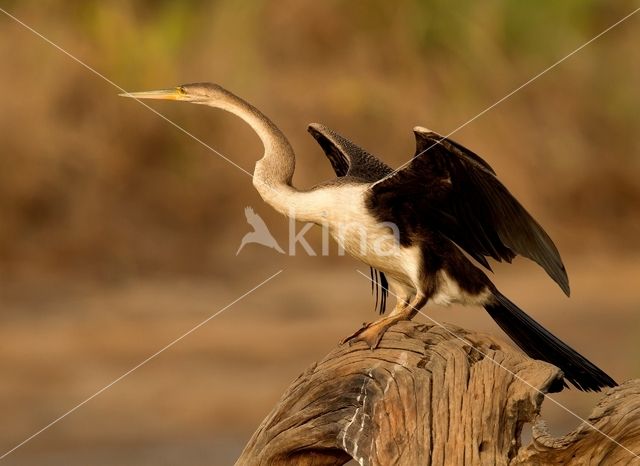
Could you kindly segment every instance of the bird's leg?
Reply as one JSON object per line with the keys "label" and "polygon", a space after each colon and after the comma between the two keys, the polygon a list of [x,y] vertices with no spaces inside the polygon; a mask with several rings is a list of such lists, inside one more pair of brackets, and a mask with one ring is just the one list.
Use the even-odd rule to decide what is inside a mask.
{"label": "bird's leg", "polygon": [[371,349],[377,348],[383,336],[391,326],[400,321],[407,320],[411,320],[417,313],[427,302],[427,297],[419,292],[409,304],[406,300],[399,300],[397,304],[389,315],[381,318],[371,323],[366,324],[353,334],[341,341],[342,345],[347,342],[351,345],[356,342],[363,341],[368,344]]}

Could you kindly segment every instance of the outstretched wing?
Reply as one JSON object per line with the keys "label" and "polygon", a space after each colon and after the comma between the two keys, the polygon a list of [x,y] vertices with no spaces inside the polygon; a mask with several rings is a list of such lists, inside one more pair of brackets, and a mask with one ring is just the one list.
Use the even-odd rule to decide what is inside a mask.
{"label": "outstretched wing", "polygon": [[416,127],[414,131],[416,138],[416,154],[408,165],[391,176],[373,185],[371,204],[389,212],[401,223],[412,223],[415,227],[438,231],[454,242],[488,269],[487,256],[499,261],[505,260],[509,262],[518,254],[533,260],[541,266],[565,293],[569,295],[568,277],[558,251],[551,239],[543,229],[496,177],[495,173],[489,164],[477,155],[461,145],[427,129]]}
{"label": "outstretched wing", "polygon": [[[392,169],[377,158],[355,144],[321,124],[313,123],[308,126],[308,131],[320,145],[330,162],[337,176],[342,177],[349,176],[369,182],[375,182],[392,173]],[[385,274],[371,267],[370,272],[372,292],[375,296],[375,307],[382,315],[385,311],[388,294],[388,282]]]}
{"label": "outstretched wing", "polygon": [[392,169],[377,158],[355,144],[321,124],[313,123],[308,126],[308,131],[316,140],[320,145],[325,153],[338,177],[349,176],[371,182],[377,181],[381,179],[392,172]]}

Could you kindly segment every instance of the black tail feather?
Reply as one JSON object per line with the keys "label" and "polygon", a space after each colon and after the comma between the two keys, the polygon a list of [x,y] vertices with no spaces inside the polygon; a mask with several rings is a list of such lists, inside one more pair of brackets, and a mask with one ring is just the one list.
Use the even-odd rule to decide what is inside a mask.
{"label": "black tail feather", "polygon": [[381,315],[385,313],[386,309],[387,300],[389,291],[387,278],[383,272],[380,272],[380,282],[381,298],[381,302],[379,312]]}
{"label": "black tail feather", "polygon": [[387,279],[384,273],[377,270],[370,266],[370,275],[371,279],[372,293],[375,297],[375,308],[381,315],[385,313],[388,294],[389,292]]}
{"label": "black tail feather", "polygon": [[599,391],[605,387],[614,387],[618,384],[609,376],[588,360],[552,334],[499,292],[494,291],[494,303],[484,305],[487,312],[509,337],[530,357],[548,362],[558,367],[563,371],[565,379],[581,391]]}

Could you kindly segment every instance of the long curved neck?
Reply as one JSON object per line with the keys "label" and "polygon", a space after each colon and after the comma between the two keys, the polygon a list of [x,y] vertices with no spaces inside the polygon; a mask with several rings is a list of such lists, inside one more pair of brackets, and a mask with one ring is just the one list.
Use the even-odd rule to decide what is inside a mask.
{"label": "long curved neck", "polygon": [[283,133],[276,125],[257,109],[245,101],[228,91],[224,92],[205,104],[225,110],[241,118],[256,132],[264,146],[264,156],[256,163],[252,182],[264,200],[278,210],[284,213],[287,206],[287,199],[297,191],[292,187],[292,179],[295,168],[295,154],[289,142]]}

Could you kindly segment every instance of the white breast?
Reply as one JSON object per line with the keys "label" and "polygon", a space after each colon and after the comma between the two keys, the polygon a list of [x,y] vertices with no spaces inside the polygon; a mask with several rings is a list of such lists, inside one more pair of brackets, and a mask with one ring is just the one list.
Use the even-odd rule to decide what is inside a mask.
{"label": "white breast", "polygon": [[379,223],[368,210],[365,205],[368,185],[344,185],[328,187],[304,194],[304,207],[306,214],[312,214],[315,218],[305,220],[327,226],[331,235],[345,252],[371,266],[386,273],[389,277],[413,288],[418,288],[419,282],[420,250],[416,247],[404,248],[399,245],[399,233],[396,225]]}

